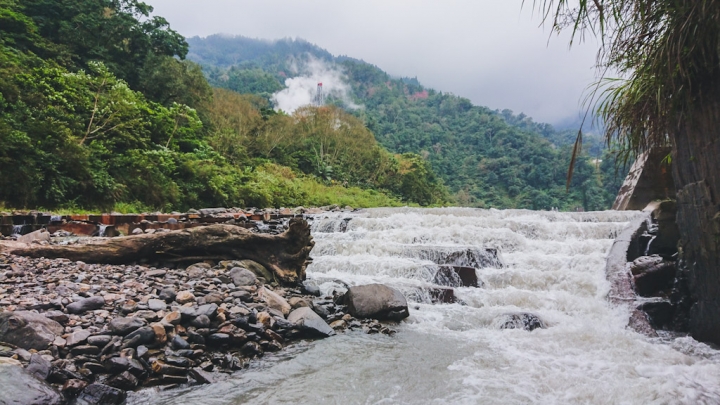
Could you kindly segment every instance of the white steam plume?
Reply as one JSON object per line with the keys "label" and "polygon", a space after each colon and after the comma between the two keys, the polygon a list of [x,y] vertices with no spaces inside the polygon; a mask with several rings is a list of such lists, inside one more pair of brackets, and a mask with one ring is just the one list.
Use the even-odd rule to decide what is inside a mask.
{"label": "white steam plume", "polygon": [[350,96],[350,86],[345,82],[343,72],[336,66],[310,56],[307,61],[302,62],[302,67],[298,68],[296,61],[293,68],[300,76],[286,79],[285,84],[286,88],[274,94],[272,98],[276,110],[281,110],[291,114],[300,107],[314,104],[318,83],[322,83],[325,97],[331,96],[340,99],[348,109],[357,109],[362,107],[353,102]]}

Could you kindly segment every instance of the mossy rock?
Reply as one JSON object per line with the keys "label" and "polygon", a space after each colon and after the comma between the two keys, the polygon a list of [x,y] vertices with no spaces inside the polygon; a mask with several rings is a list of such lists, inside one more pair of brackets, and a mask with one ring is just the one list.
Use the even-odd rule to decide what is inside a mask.
{"label": "mossy rock", "polygon": [[223,261],[219,263],[222,268],[227,271],[235,267],[239,267],[247,269],[254,273],[257,277],[261,277],[269,282],[276,282],[276,279],[273,273],[260,264],[254,261],[250,260],[235,260],[231,261]]}

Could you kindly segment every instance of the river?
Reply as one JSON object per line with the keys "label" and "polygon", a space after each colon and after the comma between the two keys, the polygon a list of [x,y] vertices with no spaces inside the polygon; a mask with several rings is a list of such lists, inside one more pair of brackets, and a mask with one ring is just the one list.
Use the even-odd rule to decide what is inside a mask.
{"label": "river", "polygon": [[[312,231],[317,244],[312,254],[314,261],[307,269],[308,277],[327,292],[343,286],[379,282],[398,288],[410,299],[410,317],[395,327],[394,337],[351,332],[327,339],[299,344],[253,363],[250,367],[217,384],[159,392],[145,391],[131,395],[129,404],[429,404],[720,404],[720,352],[689,337],[666,334],[652,340],[627,328],[629,309],[611,305],[606,299],[610,286],[605,277],[605,257],[614,239],[639,213],[614,211],[571,213],[512,210],[382,208],[350,213],[332,213],[315,218]],[[462,287],[454,289],[459,304],[431,304],[427,294],[440,262],[477,266],[482,288]],[[500,328],[511,313],[535,313],[548,327],[531,331]],[[499,261],[487,255],[487,248],[497,249]]]}

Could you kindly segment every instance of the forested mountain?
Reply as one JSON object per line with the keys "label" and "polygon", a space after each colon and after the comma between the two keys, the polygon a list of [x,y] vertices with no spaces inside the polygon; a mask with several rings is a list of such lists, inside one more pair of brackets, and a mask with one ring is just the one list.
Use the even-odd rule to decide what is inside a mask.
{"label": "forested mountain", "polygon": [[[306,108],[292,116],[272,111],[264,99],[211,88],[198,65],[185,59],[189,45],[163,18],[152,15],[153,8],[137,0],[79,0],[68,2],[49,0],[0,0],[0,207],[141,210],[169,210],[208,206],[282,206],[344,204],[364,206],[444,203],[448,195],[424,159],[412,154],[393,154],[384,149],[358,119],[334,107]],[[252,70],[243,84],[256,94],[275,90],[281,87],[265,87],[261,79],[276,83],[275,76]]]}
{"label": "forested mountain", "polygon": [[[190,57],[202,64],[206,75],[213,86],[222,87],[241,93],[252,93],[267,98],[280,89],[287,78],[304,74],[299,67],[310,59],[321,60],[342,72],[351,87],[353,101],[363,107],[351,111],[363,121],[381,144],[395,153],[417,153],[427,160],[449,188],[459,204],[480,207],[549,209],[553,207],[592,210],[609,208],[626,172],[624,167],[616,171],[614,160],[597,137],[589,137],[574,173],[570,194],[565,191],[566,173],[577,131],[556,131],[551,125],[536,123],[523,114],[514,115],[510,110],[500,111],[474,105],[467,99],[424,87],[414,78],[392,77],[375,66],[346,56],[334,57],[324,50],[305,41],[286,39],[273,42],[246,38],[215,35],[205,38],[189,38]],[[344,106],[344,100],[330,97],[327,103]]]}

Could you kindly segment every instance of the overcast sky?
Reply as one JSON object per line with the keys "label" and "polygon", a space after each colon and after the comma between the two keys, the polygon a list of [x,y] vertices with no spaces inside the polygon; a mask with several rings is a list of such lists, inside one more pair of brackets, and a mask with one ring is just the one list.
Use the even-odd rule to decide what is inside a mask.
{"label": "overcast sky", "polygon": [[569,50],[569,35],[550,36],[548,27],[540,27],[541,18],[532,11],[533,0],[527,0],[524,9],[521,0],[369,0],[355,1],[331,0],[144,0],[155,7],[155,14],[167,18],[173,28],[188,37],[222,33],[269,39],[299,37],[314,43],[336,55],[346,55],[365,60],[396,76],[416,77],[426,86],[468,98],[476,104],[496,109],[509,108],[517,113],[523,112],[538,121],[556,124],[576,118],[582,108],[581,101],[587,86],[595,80],[594,66],[597,43],[576,44]]}

